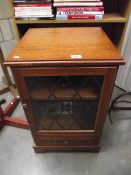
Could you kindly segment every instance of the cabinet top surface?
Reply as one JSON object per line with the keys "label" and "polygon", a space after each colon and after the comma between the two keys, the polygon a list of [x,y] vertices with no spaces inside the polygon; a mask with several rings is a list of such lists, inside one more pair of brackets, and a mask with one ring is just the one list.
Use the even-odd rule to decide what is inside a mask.
{"label": "cabinet top surface", "polygon": [[104,32],[100,27],[85,27],[69,28],[41,28],[29,29],[24,36],[19,42],[16,47],[11,53],[8,57],[5,63],[7,65],[18,66],[29,65],[33,66],[34,65],[55,64],[77,64],[101,64],[123,64],[124,62],[122,57],[119,52],[114,46],[110,40]]}

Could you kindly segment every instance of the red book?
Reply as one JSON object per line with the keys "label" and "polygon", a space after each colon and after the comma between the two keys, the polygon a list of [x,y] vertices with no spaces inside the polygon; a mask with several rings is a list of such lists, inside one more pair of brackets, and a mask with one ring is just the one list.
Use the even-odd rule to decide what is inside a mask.
{"label": "red book", "polygon": [[57,11],[65,11],[63,12],[68,11],[104,11],[104,7],[103,6],[99,6],[97,7],[57,7]]}
{"label": "red book", "polygon": [[68,14],[67,19],[102,19],[103,15],[69,15]]}

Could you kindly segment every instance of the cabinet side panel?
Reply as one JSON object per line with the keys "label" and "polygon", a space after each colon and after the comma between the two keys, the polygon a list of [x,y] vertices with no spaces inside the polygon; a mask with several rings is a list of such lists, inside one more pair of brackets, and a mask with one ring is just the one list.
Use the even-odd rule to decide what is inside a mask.
{"label": "cabinet side panel", "polygon": [[117,67],[111,67],[113,68],[108,68],[107,71],[107,75],[105,77],[102,91],[99,107],[98,111],[98,115],[96,123],[96,128],[95,130],[97,134],[101,135],[102,133],[102,131],[103,129],[106,116],[106,115],[108,111],[110,100],[112,93],[116,77],[117,71]]}

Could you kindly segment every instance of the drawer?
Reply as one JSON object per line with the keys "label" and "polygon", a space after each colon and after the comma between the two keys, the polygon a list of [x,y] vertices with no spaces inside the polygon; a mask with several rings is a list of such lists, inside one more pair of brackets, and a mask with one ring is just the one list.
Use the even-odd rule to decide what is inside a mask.
{"label": "drawer", "polygon": [[35,144],[42,146],[48,146],[46,145],[53,146],[57,146],[55,145],[60,146],[67,146],[65,145],[69,146],[84,145],[84,146],[89,145],[93,145],[91,144],[96,145],[99,143],[99,138],[97,137],[89,137],[91,138],[86,139],[88,138],[84,139],[77,138],[73,139],[75,138],[71,139],[72,138],[60,139],[56,138],[55,140],[55,138],[49,139],[39,139],[35,140],[38,142]]}

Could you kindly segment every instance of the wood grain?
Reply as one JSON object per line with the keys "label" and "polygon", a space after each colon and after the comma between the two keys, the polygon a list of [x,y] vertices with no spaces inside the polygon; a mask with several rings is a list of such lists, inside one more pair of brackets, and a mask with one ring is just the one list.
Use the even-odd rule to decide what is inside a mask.
{"label": "wood grain", "polygon": [[[57,61],[75,61],[80,63],[84,62],[95,63],[95,61],[100,61],[105,63],[112,62],[116,62],[120,61],[122,65],[124,62],[122,57],[120,54],[106,35],[101,28],[97,27],[87,28],[89,27],[80,27],[76,29],[74,28],[45,28],[29,29],[25,35],[21,40],[16,47],[8,57],[7,62],[6,60],[6,65],[10,65],[12,66],[11,62],[15,62],[15,66],[17,64],[22,66],[22,63],[28,62],[33,63],[31,62],[41,61],[43,65],[45,61],[55,61],[57,64]],[[71,58],[71,55],[81,55],[81,58]]]}
{"label": "wood grain", "polygon": [[[80,27],[76,29],[74,28],[52,28],[30,29],[25,35],[16,47],[9,56],[5,64],[10,66],[12,70],[16,83],[21,99],[22,103],[26,105],[25,111],[27,119],[29,123],[34,142],[35,143],[33,147],[35,152],[52,151],[84,151],[99,152],[100,148],[100,140],[109,104],[109,102],[114,84],[118,67],[120,64],[124,64],[124,60],[120,54],[106,35],[100,27],[96,28]],[[38,128],[33,107],[32,102],[30,95],[34,96],[36,98],[42,94],[41,89],[39,94],[38,88],[34,90],[31,85],[32,90],[32,94],[28,88],[26,79],[29,77],[38,77],[43,76],[48,78],[56,76],[83,76],[83,75],[88,77],[101,75],[103,78],[103,84],[101,90],[99,102],[96,119],[95,126],[93,130],[88,129],[84,130],[75,130],[77,129],[69,130],[47,130]],[[87,89],[81,95],[83,99],[91,95],[96,96],[95,90],[87,95]],[[64,97],[69,98],[72,96],[72,92],[69,92],[67,88],[67,94],[65,91]],[[58,89],[57,96],[61,97],[63,94],[63,90]],[[77,55],[81,55],[81,58],[73,59],[71,57],[72,54]],[[44,94],[44,98],[47,97],[46,91]],[[44,124],[50,121],[43,120]]]}

